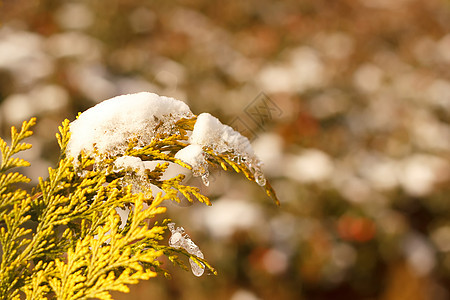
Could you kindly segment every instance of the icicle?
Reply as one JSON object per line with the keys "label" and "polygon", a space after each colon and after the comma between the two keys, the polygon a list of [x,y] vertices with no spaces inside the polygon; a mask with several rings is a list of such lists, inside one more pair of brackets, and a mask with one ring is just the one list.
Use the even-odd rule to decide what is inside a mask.
{"label": "icicle", "polygon": [[[168,223],[168,227],[172,234],[169,240],[169,246],[176,248],[182,248],[186,250],[189,254],[194,255],[200,258],[204,258],[203,254],[199,248],[190,238],[185,232],[183,227],[177,227],[175,230],[175,223]],[[193,274],[198,277],[204,273],[205,268],[203,265],[199,266],[195,261],[190,258],[189,260]]]}

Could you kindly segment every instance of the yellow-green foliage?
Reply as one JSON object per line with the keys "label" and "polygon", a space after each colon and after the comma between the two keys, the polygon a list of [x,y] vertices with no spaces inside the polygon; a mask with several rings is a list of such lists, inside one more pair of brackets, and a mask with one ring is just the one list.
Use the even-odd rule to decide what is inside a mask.
{"label": "yellow-green foliage", "polygon": [[[22,141],[33,133],[29,129],[36,123],[34,118],[24,123],[20,131],[12,128],[10,145],[0,138],[1,161],[0,168],[0,240],[1,252],[0,275],[0,299],[99,299],[111,299],[109,291],[128,291],[128,285],[154,277],[159,273],[166,274],[158,258],[165,255],[173,262],[185,268],[178,256],[183,255],[205,265],[212,273],[216,272],[205,260],[191,255],[184,250],[172,248],[161,244],[168,220],[158,223],[152,220],[155,216],[163,214],[167,209],[160,204],[166,200],[179,201],[178,191],[191,201],[195,199],[210,205],[209,199],[200,193],[198,188],[181,184],[183,174],[167,180],[161,179],[167,167],[167,163],[159,164],[136,183],[143,186],[142,193],[135,193],[126,180],[132,170],[118,172],[113,170],[112,158],[106,158],[100,163],[82,153],[75,168],[71,158],[65,157],[65,150],[70,137],[68,120],[62,123],[57,138],[61,151],[61,158],[56,169],[49,168],[49,175],[47,179],[40,178],[38,185],[30,192],[20,189],[17,184],[30,182],[27,177],[10,169],[29,165],[28,161],[12,156],[21,151],[29,149],[31,145]],[[194,119],[181,119],[177,124],[179,131],[176,135],[159,137],[145,147],[137,148],[131,140],[126,155],[139,157],[143,160],[161,160],[177,163],[189,169],[190,166],[173,157],[176,152],[187,145],[186,130],[192,130]],[[210,152],[209,164],[243,173],[250,181],[256,180],[245,166],[234,163],[231,156],[226,154],[218,156]],[[126,224],[122,224],[116,208],[129,208],[129,215]],[[152,195],[150,184],[160,187],[166,194]],[[272,188],[268,183],[265,187],[268,195],[277,200]]]}

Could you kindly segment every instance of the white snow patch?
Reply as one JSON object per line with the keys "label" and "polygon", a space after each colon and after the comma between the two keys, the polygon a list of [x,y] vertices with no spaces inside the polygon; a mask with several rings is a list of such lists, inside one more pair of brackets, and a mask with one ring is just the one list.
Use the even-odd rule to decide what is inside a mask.
{"label": "white snow patch", "polygon": [[205,159],[203,150],[200,145],[192,144],[194,145],[189,145],[182,149],[176,153],[175,158],[179,159],[188,164],[192,166],[194,175],[199,176],[204,175],[207,171],[207,163]]}
{"label": "white snow patch", "polygon": [[[122,156],[132,140],[136,139],[138,148],[147,145],[158,135],[166,136],[178,133],[175,123],[182,118],[190,118],[194,117],[188,106],[183,102],[169,97],[159,96],[152,93],[143,92],[134,94],[122,95],[104,101],[85,111],[74,121],[70,125],[71,136],[66,152],[68,156],[76,158],[83,152],[87,154],[95,154],[97,161],[107,158],[119,157],[115,162],[114,169],[132,168],[139,175],[144,175],[144,170],[150,168],[148,164],[136,157]],[[192,132],[189,138],[189,145],[177,152],[175,157],[192,166],[193,176],[201,176],[205,185],[209,184],[208,176],[209,176],[206,147],[211,149],[216,154],[225,154],[238,164],[245,165],[253,175],[257,183],[261,186],[266,185],[266,180],[261,170],[261,162],[255,154],[248,139],[230,127],[221,123],[218,119],[207,113],[203,113],[198,116]]]}
{"label": "white snow patch", "polygon": [[245,163],[250,171],[254,174],[257,183],[263,186],[266,181],[260,169],[261,162],[255,155],[248,139],[229,126],[222,124],[219,120],[208,113],[203,113],[198,116],[191,135],[189,139],[190,145],[178,152],[175,157],[187,163],[193,167],[193,176],[201,176],[203,182],[207,187],[209,184],[209,174],[208,165],[203,147],[211,148],[215,153],[220,154],[229,152],[238,163]]}
{"label": "white snow patch", "polygon": [[[96,149],[99,154],[104,154],[108,156],[117,155],[125,150],[130,139],[134,138],[138,138],[139,145],[143,145],[149,142],[158,133],[169,132],[176,121],[183,117],[192,117],[193,115],[189,108],[184,102],[171,98],[157,95],[153,93],[143,92],[139,93],[119,96],[106,100],[87,110],[81,114],[77,120],[73,121],[70,125],[71,137],[67,149],[68,156],[77,157],[83,151],[91,153]],[[161,125],[157,130],[156,127],[161,123]]]}
{"label": "white snow patch", "polygon": [[208,113],[201,113],[198,117],[191,136],[189,140],[192,144],[196,144],[209,147],[215,150],[216,152],[221,153],[228,151],[234,151],[238,153],[254,156],[254,153],[248,139],[232,128],[230,126],[222,124],[217,118]]}
{"label": "white snow patch", "polygon": [[142,160],[138,157],[128,156],[124,156],[117,158],[114,162],[114,167],[117,169],[125,169],[130,168],[140,175],[143,175],[146,168],[146,166]]}

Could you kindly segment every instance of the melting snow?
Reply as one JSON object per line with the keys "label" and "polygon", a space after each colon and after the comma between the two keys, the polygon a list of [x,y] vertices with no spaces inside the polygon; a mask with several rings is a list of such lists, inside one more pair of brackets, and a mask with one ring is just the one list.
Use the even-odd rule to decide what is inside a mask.
{"label": "melting snow", "polygon": [[[70,124],[71,138],[67,147],[67,155],[76,158],[83,151],[88,154],[99,153],[95,156],[99,161],[104,157],[120,156],[115,162],[114,166],[116,170],[132,168],[138,175],[142,175],[147,167],[146,163],[135,157],[122,156],[131,139],[136,138],[138,147],[147,145],[158,134],[168,135],[176,133],[175,122],[182,118],[190,118],[194,116],[187,105],[183,102],[175,99],[146,92],[119,96],[104,101],[82,113],[78,118]],[[176,153],[175,157],[192,166],[193,176],[201,176],[205,186],[209,184],[209,175],[207,158],[208,154],[204,152],[205,148],[210,148],[217,154],[228,154],[237,164],[245,164],[254,176],[257,183],[262,186],[266,185],[266,180],[261,170],[261,161],[256,157],[248,139],[230,127],[221,123],[218,119],[207,113],[203,113],[198,116],[189,140],[190,144]]]}
{"label": "melting snow", "polygon": [[114,166],[116,171],[128,168],[130,168],[134,170],[140,175],[144,174],[145,168],[146,170],[146,166],[144,163],[139,157],[127,156],[123,156],[118,158],[114,161]]}
{"label": "melting snow", "polygon": [[176,153],[175,158],[179,159],[193,167],[193,171],[194,175],[199,176],[205,174],[207,171],[207,163],[205,159],[203,150],[200,145],[189,145],[184,148],[180,150]]}
{"label": "melting snow", "polygon": [[[218,154],[229,152],[236,157],[237,163],[244,163],[253,174],[257,183],[262,186],[266,185],[266,180],[261,170],[261,161],[256,157],[248,139],[229,126],[222,124],[219,120],[208,113],[201,113],[198,117],[191,135],[189,141],[193,146],[198,145],[197,149],[205,147],[211,148]],[[194,170],[203,168],[207,166],[197,154],[193,153],[188,158],[184,157],[186,164],[190,161],[195,161],[196,163],[192,165]],[[206,169],[205,172],[193,175],[201,176],[205,185],[209,185],[208,176],[208,172]],[[182,152],[180,156],[182,157],[186,155]]]}
{"label": "melting snow", "polygon": [[[188,106],[183,102],[172,98],[161,96],[152,93],[142,92],[140,93],[118,96],[102,102],[82,113],[77,120],[73,121],[70,126],[71,136],[67,150],[68,156],[77,157],[83,151],[90,153],[94,152],[94,148],[101,154],[106,154],[112,156],[123,152],[126,148],[131,137],[139,137],[139,142],[143,145],[151,141],[154,135],[159,132],[164,130],[169,131],[175,122],[183,117],[192,117],[193,115]],[[162,123],[157,132],[154,130]]]}
{"label": "melting snow", "polygon": [[[204,255],[199,248],[190,238],[185,232],[183,227],[179,227],[175,228],[175,223],[168,223],[168,227],[172,234],[169,240],[169,246],[177,249],[182,248],[186,250],[189,254],[194,255],[203,259]],[[200,266],[194,261],[191,258],[189,259],[192,271],[195,276],[201,276],[204,272],[205,268],[204,265]]]}
{"label": "melting snow", "polygon": [[234,151],[241,154],[254,155],[252,148],[248,139],[230,127],[221,123],[218,119],[208,113],[201,113],[198,117],[191,136],[189,140],[192,144],[196,144],[209,147],[220,153],[228,151]]}

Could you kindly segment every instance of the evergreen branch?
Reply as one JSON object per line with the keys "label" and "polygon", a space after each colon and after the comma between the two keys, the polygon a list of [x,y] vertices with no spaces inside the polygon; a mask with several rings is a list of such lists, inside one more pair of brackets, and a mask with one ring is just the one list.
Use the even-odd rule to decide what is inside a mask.
{"label": "evergreen branch", "polygon": [[0,138],[0,150],[1,154],[0,173],[3,173],[9,169],[16,167],[29,166],[28,162],[22,159],[18,158],[12,158],[13,155],[21,151],[31,148],[31,145],[26,143],[21,143],[22,140],[32,135],[33,132],[29,130],[36,122],[36,118],[31,118],[28,122],[24,121],[22,125],[21,130],[18,132],[14,125],[11,129],[11,146],[8,146],[4,140]]}
{"label": "evergreen branch", "polygon": [[20,183],[26,183],[31,182],[29,178],[19,173],[13,172],[15,173],[1,174],[0,177],[0,193],[3,193],[6,189],[9,186],[13,184]]}
{"label": "evergreen branch", "polygon": [[[208,162],[212,164],[221,168],[226,171],[230,169],[230,167],[237,173],[243,173],[247,179],[253,182],[257,182],[256,181],[254,174],[250,171],[248,166],[244,163],[236,163],[234,160],[235,156],[230,153],[216,154],[211,148],[207,148],[203,150],[210,156]],[[267,195],[279,206],[280,202],[274,190],[267,180],[264,188]]]}
{"label": "evergreen branch", "polygon": [[43,263],[40,261],[33,269],[33,275],[29,281],[23,286],[22,290],[28,300],[38,300],[47,299],[46,295],[50,292],[50,288],[48,284],[48,278],[50,274],[54,273],[54,266],[53,262],[49,263]]}
{"label": "evergreen branch", "polygon": [[201,202],[206,204],[210,206],[211,204],[209,198],[200,193],[199,188],[192,186],[182,185],[181,183],[186,176],[180,173],[179,175],[173,178],[166,180],[159,181],[157,180],[150,180],[151,183],[163,190],[166,194],[166,199],[169,199],[179,203],[180,200],[178,195],[178,191],[179,192],[188,199],[189,202],[193,202],[194,198]]}
{"label": "evergreen branch", "polygon": [[2,219],[4,226],[0,227],[0,242],[3,251],[0,266],[0,297],[4,297],[6,299],[14,297],[17,293],[18,284],[24,279],[24,273],[30,263],[26,260],[23,260],[20,250],[32,241],[24,237],[32,231],[22,227],[24,223],[28,221],[31,217],[26,213],[29,211],[31,198],[27,197],[13,205],[13,207],[8,214],[3,214]]}
{"label": "evergreen branch", "polygon": [[0,150],[1,154],[0,175],[0,242],[2,249],[2,254],[0,266],[0,295],[1,299],[11,299],[19,297],[18,292],[18,288],[25,279],[27,268],[30,262],[22,260],[21,254],[21,250],[31,242],[26,236],[31,233],[31,229],[25,229],[24,225],[31,217],[29,214],[31,199],[25,191],[11,187],[17,183],[21,183],[30,182],[27,177],[15,172],[6,174],[5,172],[14,167],[29,166],[28,162],[19,158],[13,158],[12,156],[17,153],[31,148],[30,144],[21,142],[33,133],[28,129],[35,124],[35,118],[27,122],[23,122],[21,130],[18,132],[15,127],[11,127],[11,144],[9,147],[4,140],[0,138]]}
{"label": "evergreen branch", "polygon": [[[109,214],[108,220],[104,226],[100,227],[96,237],[92,235],[88,235],[78,242],[74,251],[70,250],[68,253],[67,264],[57,260],[58,274],[51,279],[51,287],[59,299],[73,299],[77,298],[84,299],[95,297],[101,299],[110,299],[109,291],[113,290],[127,292],[127,285],[156,276],[155,272],[143,268],[142,263],[151,264],[163,253],[152,248],[140,250],[133,249],[136,241],[141,241],[152,240],[156,235],[161,234],[161,229],[153,227],[150,231],[146,226],[142,226],[144,220],[157,214],[166,212],[162,207],[152,206],[144,210],[143,205],[144,198],[140,196],[134,198],[133,204],[135,208],[131,220],[130,229],[123,235],[119,233],[118,225],[119,219],[114,210]],[[124,269],[117,277],[115,270]]]}
{"label": "evergreen branch", "polygon": [[67,119],[65,119],[62,124],[63,125],[58,127],[59,131],[60,132],[56,134],[57,141],[59,146],[61,150],[61,156],[64,157],[65,155],[66,148],[70,138],[70,129],[69,125],[70,121]]}
{"label": "evergreen branch", "polygon": [[[198,188],[182,184],[185,176],[181,174],[167,180],[162,179],[171,162],[192,170],[192,166],[174,157],[176,153],[189,145],[188,131],[193,131],[197,117],[179,119],[167,127],[161,119],[157,119],[158,124],[152,129],[152,139],[146,144],[141,140],[143,133],[130,133],[130,138],[117,143],[121,154],[101,153],[95,149],[88,154],[81,150],[75,159],[65,154],[72,133],[68,119],[63,122],[56,136],[61,152],[60,160],[56,168],[49,168],[47,179],[39,178],[39,182],[30,195],[13,185],[29,182],[28,178],[18,173],[7,173],[8,169],[30,165],[27,161],[12,156],[19,152],[28,149],[32,146],[21,141],[33,133],[29,130],[35,123],[35,118],[23,123],[20,131],[13,127],[11,131],[11,146],[0,138],[1,161],[0,168],[0,242],[2,253],[0,264],[0,299],[19,299],[24,295],[29,299],[45,299],[49,298],[66,299],[111,299],[110,291],[128,292],[128,285],[154,277],[159,273],[168,274],[162,267],[158,258],[165,254],[174,263],[186,268],[179,256],[184,257],[215,274],[215,270],[204,259],[191,254],[187,250],[161,245],[167,226],[167,220],[162,224],[154,223],[151,227],[149,220],[166,212],[166,208],[160,205],[167,200],[180,201],[181,194],[191,202],[195,199],[211,206],[210,200]],[[211,149],[204,149],[208,164],[242,173],[251,181],[256,181],[254,170],[232,153],[216,153]],[[139,166],[120,171],[114,170],[116,159],[123,155],[137,157],[142,161],[164,160],[151,170]],[[117,210],[128,207],[129,211],[123,225]],[[267,194],[277,201],[276,195],[269,183],[264,186]],[[150,185],[158,186],[165,193],[151,194]],[[144,190],[145,195],[136,191]]]}
{"label": "evergreen branch", "polygon": [[212,274],[217,275],[217,270],[209,264],[206,260],[199,257],[191,254],[186,251],[185,249],[181,248],[176,249],[176,248],[165,246],[160,245],[156,248],[164,253],[164,254],[173,264],[178,266],[182,268],[187,271],[189,270],[185,263],[179,258],[179,254],[187,258],[191,259],[200,266],[202,267],[206,267]]}
{"label": "evergreen branch", "polygon": [[24,191],[19,189],[8,193],[6,193],[5,189],[1,189],[0,192],[0,222],[3,221],[3,214],[8,212],[8,211],[12,205],[14,205],[23,201],[23,199],[27,197],[27,193]]}

